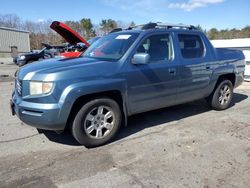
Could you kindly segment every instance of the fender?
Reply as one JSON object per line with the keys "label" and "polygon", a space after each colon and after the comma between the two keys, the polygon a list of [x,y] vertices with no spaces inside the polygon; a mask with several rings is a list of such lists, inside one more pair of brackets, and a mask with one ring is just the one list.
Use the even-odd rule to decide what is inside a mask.
{"label": "fender", "polygon": [[218,80],[220,76],[227,74],[229,74],[234,73],[235,75],[236,69],[237,71],[235,64],[234,65],[235,61],[236,60],[231,61],[223,61],[215,65],[211,74],[211,76],[208,89],[209,92],[206,93],[210,94],[213,91]]}
{"label": "fender", "polygon": [[61,108],[59,115],[60,118],[64,118],[67,119],[70,113],[72,107],[75,101],[80,97],[85,95],[116,90],[120,92],[122,96],[123,102],[123,107],[124,115],[127,115],[127,103],[126,105],[127,98],[126,81],[122,79],[115,79],[111,78],[111,79],[85,81],[72,84],[65,88],[60,98],[59,103],[59,104]]}

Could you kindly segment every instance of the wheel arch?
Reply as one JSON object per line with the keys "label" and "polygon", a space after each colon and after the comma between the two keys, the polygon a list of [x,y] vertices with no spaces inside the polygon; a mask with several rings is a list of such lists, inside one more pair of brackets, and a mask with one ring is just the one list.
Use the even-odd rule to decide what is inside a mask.
{"label": "wheel arch", "polygon": [[219,84],[223,81],[226,80],[232,81],[230,82],[234,85],[232,86],[235,86],[236,76],[234,73],[226,73],[228,74],[223,74],[218,77],[214,90],[218,85]]}
{"label": "wheel arch", "polygon": [[235,73],[226,73],[224,74],[219,75],[217,79],[214,81],[215,83],[213,86],[212,91],[209,95],[208,97],[205,98],[210,98],[213,94],[220,83],[225,80],[230,80],[232,83],[234,88],[236,81],[236,77]]}
{"label": "wheel arch", "polygon": [[117,102],[120,107],[122,114],[122,121],[125,126],[127,125],[127,109],[125,101],[121,91],[117,90],[110,90],[108,91],[100,92],[89,94],[83,95],[78,97],[74,102],[70,110],[70,113],[67,120],[66,128],[70,127],[70,124],[71,126],[73,120],[77,113],[84,104],[85,103],[89,101],[94,99],[99,98],[105,97],[110,98]]}

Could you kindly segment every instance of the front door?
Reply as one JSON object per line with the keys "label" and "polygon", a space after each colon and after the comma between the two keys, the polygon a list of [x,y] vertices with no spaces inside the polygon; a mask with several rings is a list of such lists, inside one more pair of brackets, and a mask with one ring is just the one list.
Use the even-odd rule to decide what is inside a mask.
{"label": "front door", "polygon": [[131,67],[127,76],[128,86],[129,108],[131,113],[137,113],[159,108],[167,106],[175,103],[178,84],[178,69],[177,62],[174,58],[172,36],[168,33],[162,33],[148,36],[143,39],[141,43],[137,48],[136,53],[148,53],[150,57],[150,63],[142,65],[138,65],[130,64]]}

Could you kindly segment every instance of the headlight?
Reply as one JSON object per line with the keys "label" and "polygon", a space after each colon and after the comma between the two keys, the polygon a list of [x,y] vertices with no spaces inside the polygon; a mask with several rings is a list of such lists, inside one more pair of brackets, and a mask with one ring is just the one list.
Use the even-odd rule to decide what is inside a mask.
{"label": "headlight", "polygon": [[42,82],[34,81],[30,81],[29,85],[30,95],[34,95],[45,94],[50,93],[53,87],[53,83],[51,82]]}
{"label": "headlight", "polygon": [[18,59],[23,60],[25,59],[25,56],[19,56],[21,57]]}

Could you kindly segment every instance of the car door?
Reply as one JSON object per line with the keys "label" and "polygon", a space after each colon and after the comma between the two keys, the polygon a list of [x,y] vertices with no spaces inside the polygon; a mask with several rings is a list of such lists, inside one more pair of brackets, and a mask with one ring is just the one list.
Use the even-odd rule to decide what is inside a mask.
{"label": "car door", "polygon": [[143,64],[137,65],[130,63],[130,69],[127,75],[128,88],[129,108],[132,114],[146,111],[163,107],[170,105],[175,103],[178,84],[178,69],[177,62],[174,57],[174,53],[173,42],[171,33],[161,33],[159,34],[155,34],[144,37],[140,44],[136,47],[135,53],[145,53],[149,54],[150,58],[148,64]]}
{"label": "car door", "polygon": [[181,103],[190,101],[204,97],[206,91],[206,87],[208,87],[210,79],[211,71],[209,64],[210,59],[209,50],[207,50],[200,34],[196,32],[197,33],[180,33],[176,35],[177,39],[177,51],[179,59],[180,84],[178,89],[177,102]]}

